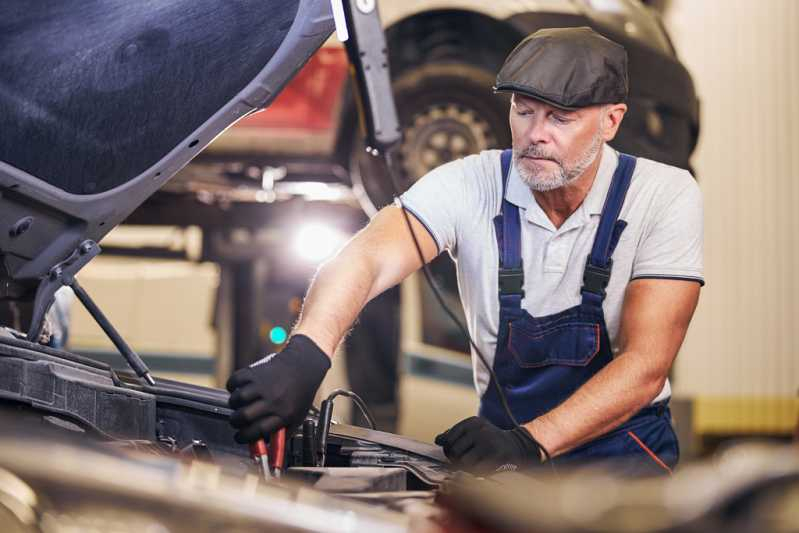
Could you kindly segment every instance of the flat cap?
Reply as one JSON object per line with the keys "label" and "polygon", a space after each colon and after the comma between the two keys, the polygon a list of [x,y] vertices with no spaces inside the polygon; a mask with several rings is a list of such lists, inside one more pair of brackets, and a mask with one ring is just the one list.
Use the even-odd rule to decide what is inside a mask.
{"label": "flat cap", "polygon": [[507,57],[497,76],[494,91],[499,92],[516,92],[542,101],[553,106],[568,110],[600,104],[625,102],[628,91],[627,54],[622,46],[604,37],[588,27],[571,28],[551,28],[539,30],[525,38]]}

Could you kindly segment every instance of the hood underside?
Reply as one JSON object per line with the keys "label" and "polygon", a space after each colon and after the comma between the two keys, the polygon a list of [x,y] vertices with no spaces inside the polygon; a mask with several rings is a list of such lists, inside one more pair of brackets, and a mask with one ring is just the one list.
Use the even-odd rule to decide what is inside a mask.
{"label": "hood underside", "polygon": [[11,0],[0,5],[0,114],[3,118],[3,133],[0,138],[0,279],[6,286],[4,297],[26,295],[52,267],[69,256],[83,241],[97,241],[165,183],[216,136],[241,117],[268,105],[299,69],[330,35],[334,26],[329,2],[306,0],[231,1],[101,2],[50,0],[32,6],[21,0]]}

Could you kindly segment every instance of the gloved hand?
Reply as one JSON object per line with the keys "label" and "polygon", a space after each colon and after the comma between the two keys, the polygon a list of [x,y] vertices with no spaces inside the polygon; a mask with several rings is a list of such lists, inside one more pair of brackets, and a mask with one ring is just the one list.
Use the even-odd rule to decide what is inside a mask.
{"label": "gloved hand", "polygon": [[234,411],[230,419],[231,425],[238,430],[234,439],[240,443],[254,442],[276,430],[283,427],[291,429],[299,426],[311,406],[316,392],[331,364],[330,359],[311,339],[303,335],[293,335],[282,351],[268,356],[233,374],[228,381],[226,387],[231,394],[228,403]]}
{"label": "gloved hand", "polygon": [[525,469],[540,463],[540,447],[530,438],[521,433],[528,431],[522,427],[510,430],[502,430],[481,417],[470,417],[460,422],[447,431],[437,436],[434,443],[442,447],[447,458],[460,468],[478,474],[507,470],[516,470]]}

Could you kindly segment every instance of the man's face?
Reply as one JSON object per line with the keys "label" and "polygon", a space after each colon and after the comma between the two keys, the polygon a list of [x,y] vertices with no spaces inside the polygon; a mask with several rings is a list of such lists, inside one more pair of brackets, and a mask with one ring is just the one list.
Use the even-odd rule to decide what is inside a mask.
{"label": "man's face", "polygon": [[572,111],[565,111],[528,97],[514,94],[511,101],[510,124],[513,142],[513,152],[514,162],[522,179],[532,190],[547,191],[562,187],[580,177],[596,158],[603,144],[603,106],[593,106]]}

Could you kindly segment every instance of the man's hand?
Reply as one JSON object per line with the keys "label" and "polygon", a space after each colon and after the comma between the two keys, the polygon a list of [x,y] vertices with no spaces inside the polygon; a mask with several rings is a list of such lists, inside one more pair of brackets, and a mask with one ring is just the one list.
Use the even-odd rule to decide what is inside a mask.
{"label": "man's hand", "polygon": [[300,425],[312,403],[316,392],[331,364],[328,356],[309,338],[303,335],[294,335],[282,351],[268,356],[233,374],[228,381],[226,386],[230,394],[229,405],[234,411],[230,419],[231,425],[238,430],[234,439],[240,443],[253,442],[282,427],[294,428]]}
{"label": "man's hand", "polygon": [[481,417],[470,417],[460,422],[447,431],[437,436],[435,440],[436,444],[442,446],[445,454],[456,466],[475,473],[487,473],[504,470],[514,470],[525,469],[540,463],[540,449],[529,436],[521,433],[528,431],[522,427],[511,430],[502,430]]}

